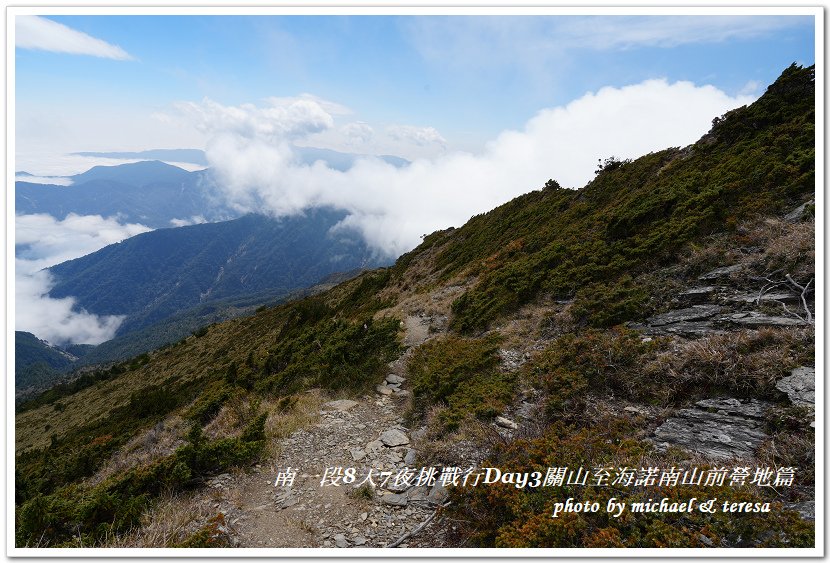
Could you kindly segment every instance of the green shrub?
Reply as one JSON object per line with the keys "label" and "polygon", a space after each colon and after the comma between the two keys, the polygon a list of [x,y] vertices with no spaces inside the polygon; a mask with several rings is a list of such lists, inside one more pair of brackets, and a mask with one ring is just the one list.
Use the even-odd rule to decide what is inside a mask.
{"label": "green shrub", "polygon": [[446,407],[440,415],[445,431],[454,430],[465,417],[472,416],[482,419],[491,419],[500,413],[512,396],[515,376],[499,372],[498,337],[490,337],[479,339],[464,338],[449,335],[442,338],[433,339],[416,349],[408,363],[408,374],[413,386],[413,415],[422,416],[431,406],[438,405]]}

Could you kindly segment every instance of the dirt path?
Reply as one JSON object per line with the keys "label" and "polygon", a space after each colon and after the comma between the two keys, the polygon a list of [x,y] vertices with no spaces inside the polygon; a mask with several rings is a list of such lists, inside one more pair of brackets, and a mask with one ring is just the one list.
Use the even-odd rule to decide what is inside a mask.
{"label": "dirt path", "polygon": [[[225,514],[226,530],[233,544],[239,547],[384,547],[421,525],[444,499],[447,492],[440,486],[395,486],[394,479],[405,466],[418,470],[412,432],[403,425],[402,414],[407,395],[405,373],[407,354],[390,364],[386,380],[374,394],[348,400],[329,401],[323,404],[318,424],[295,432],[283,441],[279,455],[248,472],[221,475],[211,480],[205,493],[215,509]],[[415,346],[427,339],[427,328],[419,317],[409,317],[404,321],[407,346]],[[343,475],[353,469],[355,478],[348,483],[327,477],[333,473]],[[359,486],[371,472],[375,486]],[[390,474],[385,487],[380,484]]]}

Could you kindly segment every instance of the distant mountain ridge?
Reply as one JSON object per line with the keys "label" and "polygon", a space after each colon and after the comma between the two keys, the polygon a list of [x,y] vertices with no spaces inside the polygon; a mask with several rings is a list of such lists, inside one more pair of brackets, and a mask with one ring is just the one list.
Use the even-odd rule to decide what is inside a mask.
{"label": "distant mountain ridge", "polygon": [[[80,152],[72,154],[78,156],[119,159],[142,159],[172,162],[188,163],[207,167],[209,164],[204,151],[199,149],[153,149],[144,151],[100,152]],[[312,164],[320,159],[332,168],[343,171],[353,166],[356,160],[370,155],[351,153],[346,153],[329,149],[310,147],[298,147],[293,147],[303,164]],[[377,155],[376,157],[399,168],[411,163],[406,159],[398,156],[388,155]]]}
{"label": "distant mountain ridge", "polygon": [[82,215],[118,216],[122,222],[139,223],[155,228],[169,227],[174,219],[187,220],[197,216],[207,221],[218,221],[236,218],[240,213],[223,204],[206,172],[202,171],[192,172],[158,161],[144,161],[111,167],[97,166],[72,178],[74,182],[72,186],[60,186],[19,181],[15,183],[15,213],[20,214],[46,213],[62,221],[70,213]]}
{"label": "distant mountain ridge", "polygon": [[77,306],[97,315],[128,315],[117,334],[124,334],[155,323],[197,304],[265,291],[285,293],[313,285],[323,278],[337,272],[376,266],[382,263],[356,233],[330,231],[346,213],[319,208],[301,216],[276,219],[258,215],[249,215],[235,220],[148,232],[109,246],[89,255],[57,265],[49,269],[57,282],[49,294],[55,298],[74,296]]}
{"label": "distant mountain ridge", "polygon": [[99,180],[108,180],[140,186],[166,182],[173,183],[187,181],[194,174],[175,166],[156,160],[148,160],[139,162],[122,164],[117,166],[95,166],[83,173],[71,176],[74,184],[79,185],[87,182]]}

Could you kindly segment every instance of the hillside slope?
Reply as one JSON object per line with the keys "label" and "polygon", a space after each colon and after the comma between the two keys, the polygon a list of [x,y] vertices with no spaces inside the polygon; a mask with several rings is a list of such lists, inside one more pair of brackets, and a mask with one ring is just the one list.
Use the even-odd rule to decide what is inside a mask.
{"label": "hillside slope", "polygon": [[[409,535],[409,547],[802,547],[814,545],[814,438],[809,388],[814,382],[814,272],[815,98],[813,69],[791,66],[756,103],[716,119],[709,134],[690,147],[669,149],[628,162],[607,161],[593,182],[578,191],[563,190],[553,181],[457,228],[434,233],[392,267],[365,273],[322,294],[213,326],[174,345],[83,377],[22,406],[16,417],[17,545],[124,545],[170,521],[169,511],[198,514],[190,527],[164,536],[163,545],[233,546],[235,519],[278,513],[317,545],[357,545],[357,536],[373,545],[390,545],[377,528],[407,517],[412,506],[440,498],[426,533]],[[289,487],[226,524],[225,514],[195,511],[205,481],[234,499],[233,484],[264,472],[270,481],[290,463],[309,474],[321,473],[334,460],[292,456],[312,434],[335,423],[329,414],[310,433],[297,427],[314,423],[307,411],[311,392],[335,399],[347,396],[385,408],[395,404],[402,423],[359,449],[349,442],[314,445],[312,452],[335,452],[363,472],[378,466],[396,473],[406,467],[483,468],[552,476],[545,486],[517,486],[516,482],[454,487],[382,486],[360,490],[342,486],[326,493],[333,501],[366,511],[341,538],[310,515],[325,512],[322,496]],[[713,498],[770,508],[768,513],[647,512],[614,519],[603,510],[551,517],[559,501],[677,502]],[[657,481],[675,469],[714,476],[708,480]],[[345,414],[337,424],[347,436],[362,429]],[[790,484],[772,483],[789,472],[796,478]],[[570,472],[587,469],[585,485]],[[740,482],[742,467],[753,470]]]}
{"label": "hillside slope", "polygon": [[380,263],[357,235],[349,232],[330,232],[345,214],[326,210],[316,210],[302,216],[277,219],[253,215],[230,221],[159,230],[145,233],[106,247],[86,256],[59,264],[49,269],[56,281],[49,295],[55,298],[74,296],[79,307],[98,315],[127,315],[117,334],[122,335],[158,322],[199,304],[263,292],[282,294],[313,285],[332,273],[374,266]]}

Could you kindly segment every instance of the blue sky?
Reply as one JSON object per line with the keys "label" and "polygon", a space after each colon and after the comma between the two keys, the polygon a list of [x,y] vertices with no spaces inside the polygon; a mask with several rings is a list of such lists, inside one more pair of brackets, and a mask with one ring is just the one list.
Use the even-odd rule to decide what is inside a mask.
{"label": "blue sky", "polygon": [[[44,124],[33,116],[76,116],[76,123],[62,124],[64,135],[48,135],[56,145],[33,143],[32,147],[96,150],[140,149],[199,141],[199,136],[138,127],[136,123],[170,111],[173,103],[209,99],[230,107],[259,101],[270,96],[289,97],[307,93],[347,107],[353,121],[435,128],[451,148],[476,151],[503,130],[519,128],[540,109],[560,106],[607,85],[621,87],[653,78],[713,85],[729,95],[758,94],[791,62],[814,63],[813,18],[788,16],[751,17],[515,16],[488,17],[294,16],[48,16],[54,21],[120,48],[133,58],[123,60],[22,48],[16,49],[16,89],[21,149],[28,150],[27,135]],[[105,125],[123,120],[123,131],[137,131],[133,139],[105,134]],[[87,132],[80,131],[84,115],[89,118]],[[428,154],[422,147],[405,156]]]}

